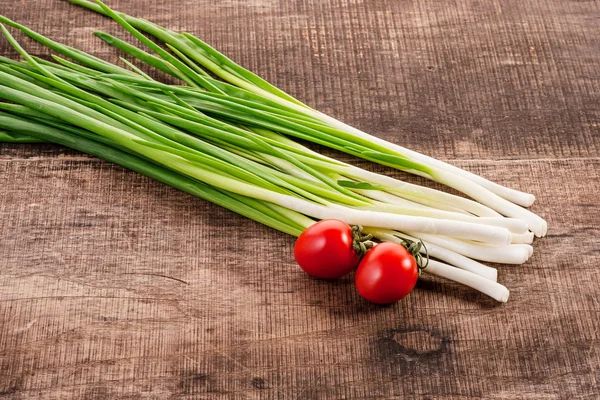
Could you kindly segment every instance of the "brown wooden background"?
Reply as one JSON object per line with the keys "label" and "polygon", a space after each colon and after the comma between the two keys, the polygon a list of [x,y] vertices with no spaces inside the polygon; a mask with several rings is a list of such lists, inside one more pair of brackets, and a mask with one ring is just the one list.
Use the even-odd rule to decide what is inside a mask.
{"label": "brown wooden background", "polygon": [[[505,306],[463,287],[426,277],[405,301],[389,307],[371,306],[357,296],[350,277],[335,284],[306,278],[293,263],[293,239],[128,171],[60,147],[47,145],[0,145],[0,399],[117,398],[272,398],[276,399],[387,398],[597,399],[600,395],[600,215],[600,5],[599,1],[522,0],[297,0],[166,0],[148,1],[112,0],[108,4],[176,30],[192,31],[238,61],[311,105],[372,133],[474,171],[499,182],[537,194],[533,210],[549,220],[551,234],[535,243],[535,256],[524,266],[500,266],[500,280],[513,291]],[[115,62],[118,54],[91,35],[98,28],[123,35],[112,22],[59,0],[18,1],[0,0],[0,12],[51,37]],[[397,173],[326,151],[365,167],[403,177]],[[38,56],[48,53],[26,40],[25,47]],[[17,56],[1,39],[0,55]]]}

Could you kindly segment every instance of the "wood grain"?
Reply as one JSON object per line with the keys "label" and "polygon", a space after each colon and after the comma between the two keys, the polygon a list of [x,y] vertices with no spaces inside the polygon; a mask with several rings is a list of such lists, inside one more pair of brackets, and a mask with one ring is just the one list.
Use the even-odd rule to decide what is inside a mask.
{"label": "wood grain", "polygon": [[[551,234],[535,243],[535,256],[523,267],[500,266],[500,279],[512,292],[505,306],[457,285],[426,276],[407,300],[391,307],[377,307],[360,300],[349,277],[335,284],[310,279],[299,272],[292,259],[293,239],[114,165],[52,145],[0,145],[0,399],[224,398],[322,399],[339,398],[393,398],[594,399],[600,397],[600,228],[600,4],[596,1],[412,1],[375,0],[125,1],[109,1],[115,8],[151,19],[169,28],[194,32],[247,67],[314,106],[377,135],[453,163],[510,186],[533,192],[538,198],[533,210],[548,219]],[[114,62],[119,54],[92,37],[97,28],[126,37],[109,21],[59,0],[15,1],[0,0],[0,12],[49,36]],[[366,168],[423,183],[415,178],[320,148],[319,150]],[[16,57],[5,41],[0,40],[0,55]],[[40,46],[23,41],[33,54],[48,55]]]}

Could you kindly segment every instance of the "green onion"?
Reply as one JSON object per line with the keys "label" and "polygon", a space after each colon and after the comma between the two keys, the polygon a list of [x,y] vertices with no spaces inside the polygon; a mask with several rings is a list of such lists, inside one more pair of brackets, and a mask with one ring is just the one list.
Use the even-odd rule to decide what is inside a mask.
{"label": "green onion", "polygon": [[[111,64],[80,51],[56,42],[2,16],[0,22],[22,31],[35,40],[73,60],[53,56],[55,63],[30,56],[2,25],[3,34],[26,61],[20,62],[0,57],[0,137],[0,141],[31,143],[45,141],[64,145],[121,165],[215,203],[279,230],[296,236],[317,219],[334,218],[365,227],[365,231],[383,241],[422,240],[431,249],[430,255],[444,262],[434,262],[430,272],[468,285],[501,301],[507,301],[508,291],[496,282],[497,271],[474,260],[519,264],[531,257],[533,233],[542,236],[547,230],[545,220],[519,206],[533,201],[528,195],[499,186],[467,172],[365,134],[312,109],[243,68],[190,34],[178,34],[144,20],[116,13],[99,1],[95,4],[82,0],[71,1],[111,17],[158,56],[104,33],[96,33],[101,39],[139,60],[184,82],[188,86],[170,85],[154,81],[131,62],[121,59],[132,71]],[[322,155],[293,140],[303,139],[437,181],[469,195],[472,200],[380,175]],[[142,33],[150,34],[165,44],[173,53],[169,53]],[[207,71],[224,80],[211,79]]]}

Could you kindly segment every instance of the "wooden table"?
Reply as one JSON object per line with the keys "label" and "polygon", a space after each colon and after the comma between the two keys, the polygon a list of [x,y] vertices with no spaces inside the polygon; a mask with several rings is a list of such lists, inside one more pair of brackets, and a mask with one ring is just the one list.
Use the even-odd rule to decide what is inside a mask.
{"label": "wooden table", "polygon": [[[425,276],[408,299],[388,307],[373,306],[358,298],[350,277],[334,283],[308,279],[293,262],[293,238],[108,163],[57,146],[45,145],[0,145],[0,399],[199,398],[276,398],[280,399],[389,398],[597,399],[600,395],[600,38],[600,5],[599,1],[339,0],[276,1],[111,0],[108,4],[176,30],[194,32],[245,66],[312,105],[366,131],[468,169],[506,185],[534,193],[539,198],[532,209],[550,222],[550,235],[535,243],[535,256],[523,266],[500,266],[500,281],[512,290],[509,302],[503,305],[463,287]],[[115,62],[119,54],[91,35],[96,28],[126,37],[111,21],[59,0],[19,1],[0,0],[1,13],[51,37]],[[320,148],[324,152],[376,171],[404,178],[403,174]],[[26,40],[22,41],[33,54],[48,56],[48,52]],[[0,55],[17,57],[5,40],[0,40]]]}

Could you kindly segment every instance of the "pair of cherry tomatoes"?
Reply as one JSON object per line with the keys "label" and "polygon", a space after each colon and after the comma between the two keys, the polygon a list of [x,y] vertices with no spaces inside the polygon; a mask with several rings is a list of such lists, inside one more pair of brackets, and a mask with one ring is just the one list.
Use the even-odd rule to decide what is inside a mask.
{"label": "pair of cherry tomatoes", "polygon": [[336,220],[321,220],[308,228],[298,237],[294,250],[295,257],[302,270],[315,277],[325,279],[335,279],[346,275],[358,266],[355,278],[355,283],[360,295],[369,301],[380,304],[387,304],[400,300],[412,291],[418,278],[419,273],[417,263],[414,256],[403,246],[399,244],[388,242],[375,245],[372,249],[368,250],[362,259],[357,251],[360,247],[356,236],[351,227],[342,221]]}

